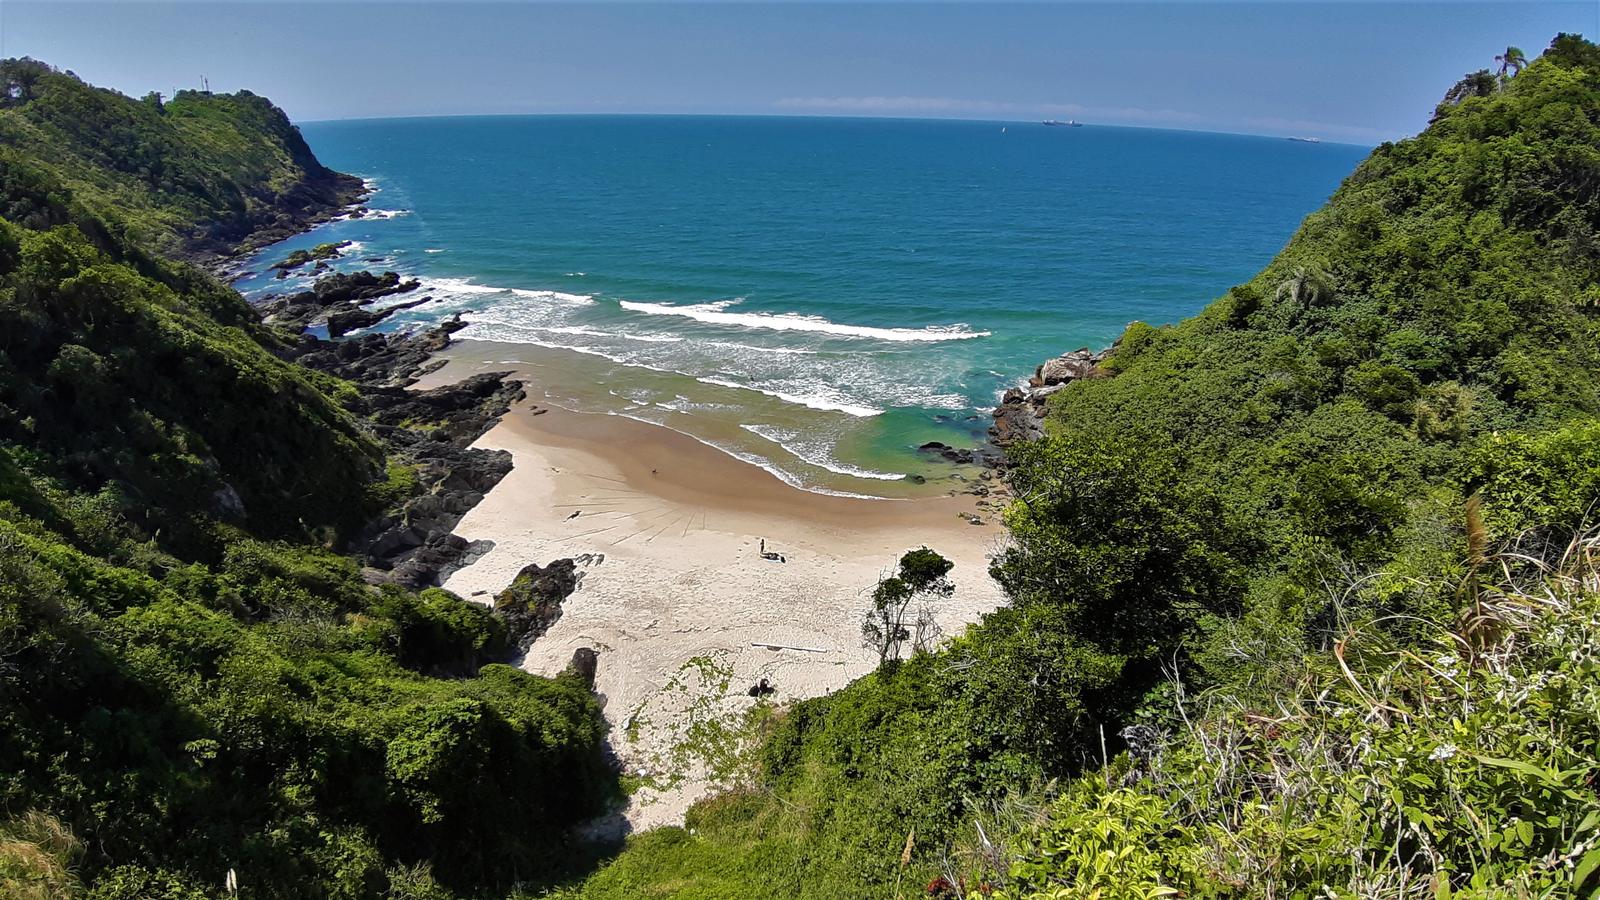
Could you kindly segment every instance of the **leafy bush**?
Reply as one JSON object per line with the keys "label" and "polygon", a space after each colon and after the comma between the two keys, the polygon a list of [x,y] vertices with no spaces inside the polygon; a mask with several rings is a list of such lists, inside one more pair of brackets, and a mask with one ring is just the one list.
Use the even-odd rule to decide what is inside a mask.
{"label": "leafy bush", "polygon": [[1162,892],[1192,896],[1385,896],[1587,896],[1600,889],[1600,761],[1600,555],[1600,539],[1588,536],[1551,563],[1534,560],[1519,547],[1486,565],[1510,576],[1486,591],[1462,623],[1436,623],[1430,639],[1413,647],[1395,643],[1375,621],[1353,629],[1328,654],[1312,656],[1293,680],[1280,685],[1275,709],[1254,709],[1227,689],[1212,690],[1190,702],[1188,725],[1167,736],[1147,729],[1135,754],[1074,784],[1049,806],[1046,824],[1027,827],[1012,840],[1007,885],[996,897],[1144,897]]}

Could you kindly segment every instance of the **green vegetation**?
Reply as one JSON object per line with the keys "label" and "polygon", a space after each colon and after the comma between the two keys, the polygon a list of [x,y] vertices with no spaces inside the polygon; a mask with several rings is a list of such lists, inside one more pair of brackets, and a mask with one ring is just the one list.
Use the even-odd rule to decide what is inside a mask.
{"label": "green vegetation", "polygon": [[418,490],[415,469],[386,462],[367,425],[346,411],[356,388],[281,361],[279,343],[238,295],[194,268],[157,257],[190,232],[246,224],[315,163],[307,151],[290,166],[273,154],[299,140],[276,110],[260,98],[183,95],[167,104],[135,102],[26,61],[0,64],[7,85],[0,129],[0,731],[0,891],[8,897],[144,900],[217,896],[231,870],[243,897],[438,897],[482,894],[550,880],[575,859],[569,827],[599,812],[617,789],[600,751],[606,729],[596,700],[580,677],[536,678],[501,664],[509,641],[502,620],[441,590],[414,592],[366,584],[353,561],[332,551],[374,515]]}
{"label": "green vegetation", "polygon": [[[234,252],[241,244],[281,238],[316,215],[343,206],[360,192],[359,180],[323,168],[287,117],[266,99],[246,92],[229,95],[183,90],[165,102],[155,93],[140,101],[85,84],[74,75],[26,58],[0,61],[0,181],[45,183],[51,195],[69,193],[102,220],[105,229],[127,243],[168,255],[182,253],[205,259]],[[33,228],[55,224],[47,210],[0,209],[0,217]],[[288,231],[279,218],[291,219]]]}
{"label": "green vegetation", "polygon": [[1423,135],[1377,148],[1266,269],[1188,321],[1170,327],[1130,326],[1104,367],[1113,377],[1077,381],[1053,396],[1045,439],[1016,451],[1009,545],[992,566],[1011,602],[938,652],[920,654],[781,714],[748,786],[697,805],[686,826],[638,836],[614,862],[569,890],[584,897],[745,897],[1558,896],[1600,889],[1595,568],[1588,529],[1600,490],[1597,316],[1600,273],[1600,47],[1563,35],[1534,63],[1508,47],[1501,78],[1484,71],[1455,86]]}
{"label": "green vegetation", "polygon": [[905,553],[898,562],[895,574],[881,579],[872,594],[870,607],[863,620],[862,633],[864,644],[878,652],[880,663],[899,660],[907,643],[917,653],[933,649],[939,637],[932,607],[933,600],[951,597],[955,587],[947,577],[954,564],[926,546]]}

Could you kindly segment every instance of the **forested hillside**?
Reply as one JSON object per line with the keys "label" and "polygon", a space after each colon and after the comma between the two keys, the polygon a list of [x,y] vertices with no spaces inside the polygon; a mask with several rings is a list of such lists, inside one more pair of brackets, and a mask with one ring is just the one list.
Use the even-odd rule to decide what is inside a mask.
{"label": "forested hillside", "polygon": [[[329,170],[319,162],[289,119],[265,98],[243,91],[230,95],[184,89],[169,99],[153,92],[138,102],[113,91],[88,85],[73,75],[28,58],[0,61],[0,176],[11,194],[70,196],[94,213],[108,231],[131,244],[161,253],[207,263],[288,236],[360,197],[361,180]],[[57,224],[50,204],[42,208],[15,199],[0,214],[14,223],[34,228]]]}
{"label": "forested hillside", "polygon": [[502,618],[442,591],[369,585],[352,559],[337,554],[355,531],[418,489],[417,472],[388,455],[352,384],[286,362],[286,335],[266,328],[235,291],[156,251],[207,249],[245,235],[308,180],[338,185],[350,179],[323,170],[280,114],[261,98],[184,95],[163,107],[92,88],[27,61],[0,63],[10,87],[0,118],[0,609],[0,897],[188,898],[220,895],[230,869],[242,895],[256,897],[441,897],[496,892],[549,879],[576,858],[568,827],[601,811],[615,789],[601,753],[605,722],[583,677],[535,678],[502,664],[510,645]]}
{"label": "forested hillside", "polygon": [[1600,48],[1564,35],[1525,70],[1468,75],[1419,137],[1378,147],[1258,276],[1174,327],[1131,326],[1096,377],[1076,381],[1052,398],[1045,439],[1013,449],[1011,543],[992,566],[1011,601],[940,652],[889,664],[837,694],[795,705],[764,740],[747,786],[696,806],[686,828],[647,833],[573,894],[600,897],[1560,896],[1600,887],[1600,773],[1592,507],[1600,494],[1600,351]]}

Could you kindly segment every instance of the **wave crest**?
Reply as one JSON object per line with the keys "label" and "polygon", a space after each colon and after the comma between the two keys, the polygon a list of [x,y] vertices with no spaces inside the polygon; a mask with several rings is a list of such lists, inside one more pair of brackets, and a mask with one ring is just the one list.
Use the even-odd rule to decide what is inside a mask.
{"label": "wave crest", "polygon": [[916,328],[887,328],[836,323],[822,317],[789,313],[739,313],[726,311],[736,300],[678,306],[669,304],[620,301],[620,308],[649,315],[664,315],[684,317],[708,324],[787,331],[801,331],[895,342],[932,342],[969,339],[990,336],[990,331],[970,331],[965,324]]}
{"label": "wave crest", "polygon": [[892,481],[904,480],[904,475],[865,469],[841,462],[834,458],[817,442],[806,442],[800,432],[767,425],[755,425],[741,423],[740,428],[772,442],[802,461],[833,473],[866,479]]}

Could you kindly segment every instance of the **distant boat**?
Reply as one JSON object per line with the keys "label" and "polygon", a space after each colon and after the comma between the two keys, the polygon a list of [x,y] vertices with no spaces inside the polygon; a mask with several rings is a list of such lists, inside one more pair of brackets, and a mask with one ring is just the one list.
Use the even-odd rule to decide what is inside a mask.
{"label": "distant boat", "polygon": [[1061,127],[1082,127],[1082,123],[1079,123],[1074,120],[1068,120],[1064,122],[1056,120],[1046,120],[1041,123],[1046,126]]}
{"label": "distant boat", "polygon": [[1320,143],[1320,138],[1312,137],[1291,136],[1287,138],[1290,141],[1296,142],[1313,143],[1313,144]]}

